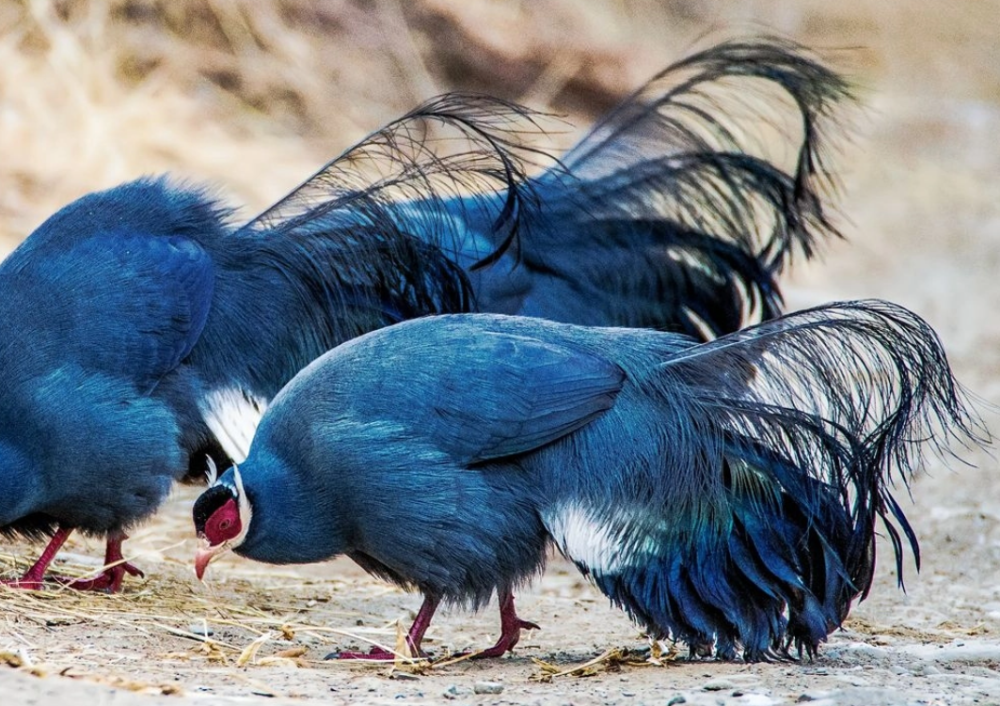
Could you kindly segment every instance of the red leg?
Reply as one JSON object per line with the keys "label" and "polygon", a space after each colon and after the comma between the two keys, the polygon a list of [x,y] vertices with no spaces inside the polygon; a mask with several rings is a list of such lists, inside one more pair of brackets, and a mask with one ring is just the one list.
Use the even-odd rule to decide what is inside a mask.
{"label": "red leg", "polygon": [[[425,596],[423,603],[408,633],[407,640],[411,654],[415,656],[426,656],[421,649],[422,640],[427,629],[441,600],[430,596]],[[391,661],[396,658],[394,654],[381,648],[375,647],[369,652],[338,652],[334,658],[346,660],[366,660]]]}
{"label": "red leg", "polygon": [[498,594],[501,619],[501,635],[493,647],[473,654],[472,658],[476,659],[498,657],[513,649],[519,641],[521,629],[541,629],[537,624],[520,619],[517,615],[514,604],[514,596],[508,591],[503,591]]}
{"label": "red leg", "polygon": [[134,566],[124,561],[121,549],[122,543],[128,536],[119,531],[108,534],[104,564],[105,568],[93,579],[77,579],[66,577],[55,577],[54,580],[76,590],[84,591],[93,590],[114,593],[119,591],[126,573],[138,577],[144,577],[143,572]]}
{"label": "red leg", "polygon": [[43,578],[48,567],[61,547],[65,542],[73,530],[61,527],[53,536],[39,558],[32,567],[28,569],[20,579],[6,580],[0,580],[0,584],[13,588],[37,590],[43,588]]}

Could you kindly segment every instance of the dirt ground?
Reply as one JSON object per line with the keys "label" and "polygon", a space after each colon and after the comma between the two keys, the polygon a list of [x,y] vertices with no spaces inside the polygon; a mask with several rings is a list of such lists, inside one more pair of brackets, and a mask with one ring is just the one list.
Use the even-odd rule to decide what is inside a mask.
{"label": "dirt ground", "polygon": [[[154,520],[134,532],[125,552],[147,573],[116,596],[0,590],[0,704],[31,706],[267,703],[478,704],[720,704],[750,706],[803,702],[819,704],[1000,704],[1000,460],[983,450],[959,452],[966,463],[930,460],[904,504],[922,542],[923,568],[906,567],[906,592],[899,591],[892,562],[882,561],[875,588],[813,661],[747,665],[685,660],[669,652],[652,664],[647,640],[567,563],[554,558],[543,578],[518,596],[519,613],[543,627],[526,635],[514,653],[500,660],[455,663],[426,669],[323,661],[328,653],[373,642],[391,645],[418,608],[419,598],[373,580],[346,560],[298,569],[265,567],[229,557],[212,565],[205,585],[193,577],[189,512],[194,492],[179,492]],[[771,28],[826,47],[856,46],[853,70],[865,108],[836,165],[844,178],[840,200],[846,241],[831,244],[821,262],[796,266],[785,280],[790,310],[838,298],[883,297],[913,308],[937,328],[962,382],[984,401],[983,418],[996,435],[1000,418],[986,406],[1000,404],[1000,69],[1000,3],[977,0],[904,14],[878,3],[752,2],[723,4],[605,2],[576,30],[564,23],[525,31],[527,49],[509,59],[523,62],[566,40],[568,61],[582,61],[580,45],[598,47],[586,57],[592,87],[649,74],[710,29],[748,32]],[[88,190],[165,168],[217,183],[253,208],[279,195],[355,138],[426,96],[452,85],[431,59],[436,46],[425,29],[392,66],[425,65],[421,72],[401,78],[386,68],[385,81],[405,80],[412,94],[381,102],[350,82],[324,99],[348,106],[321,130],[308,119],[326,105],[298,102],[299,112],[235,109],[211,89],[188,86],[180,69],[137,87],[123,82],[82,42],[87,77],[63,98],[92,112],[63,115],[34,106],[32,97],[61,94],[46,81],[81,69],[1,34],[0,52],[0,243],[12,246],[60,204]],[[513,36],[501,2],[419,2],[445,14],[482,13],[454,21],[470,26],[468,53],[481,58]],[[494,608],[477,615],[446,611],[433,622],[426,645],[438,654],[490,645],[499,627]],[[505,96],[564,106],[581,126],[604,94],[565,83],[564,101],[547,100],[542,79],[516,90],[518,73],[508,70],[497,84]],[[71,539],[55,570],[80,574],[98,565],[103,549],[91,540]],[[95,31],[87,23],[41,17],[45,2],[31,4],[36,19],[70,56],[73,38]],[[39,547],[9,542],[0,545],[0,574],[11,575],[31,561]],[[417,25],[397,4],[386,2],[367,20],[360,2],[356,22]],[[308,73],[313,40],[291,37],[282,60],[297,56],[299,73]],[[19,3],[0,2],[0,28],[25,27]],[[668,21],[680,25],[668,42],[656,43],[651,35]],[[642,7],[656,15],[649,23],[616,19],[618,12],[640,17]],[[362,57],[357,31],[343,50]],[[146,7],[145,3],[94,3],[86,7]],[[367,80],[383,92],[382,75],[373,68]],[[489,60],[468,65],[489,75]],[[207,5],[236,12],[238,2]],[[442,37],[439,50],[458,51]],[[566,14],[565,2],[547,3]]]}

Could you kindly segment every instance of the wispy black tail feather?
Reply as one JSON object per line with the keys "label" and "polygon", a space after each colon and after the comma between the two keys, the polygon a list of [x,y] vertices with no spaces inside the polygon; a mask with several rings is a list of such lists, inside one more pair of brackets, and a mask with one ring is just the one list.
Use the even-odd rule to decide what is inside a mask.
{"label": "wispy black tail feather", "polygon": [[[261,267],[281,277],[266,277],[272,300],[282,302],[283,309],[274,313],[274,325],[265,332],[249,329],[244,333],[262,352],[259,362],[250,355],[250,390],[264,399],[272,397],[293,374],[324,352],[349,339],[399,321],[434,314],[462,312],[477,309],[477,293],[470,273],[502,256],[516,243],[525,210],[537,208],[526,174],[529,162],[544,155],[517,143],[527,131],[535,130],[533,113],[518,106],[485,96],[453,94],[433,99],[351,147],[271,207],[239,229],[231,241],[233,268],[246,270],[251,250]],[[241,295],[235,286],[232,296],[237,311]],[[276,359],[286,362],[280,371],[269,361]],[[245,276],[237,286],[256,286]]]}
{"label": "wispy black tail feather", "polygon": [[794,314],[671,354],[643,378],[644,385],[659,401],[664,427],[662,466],[631,471],[629,496],[650,499],[626,513],[627,499],[601,492],[588,500],[601,509],[592,517],[624,546],[611,569],[590,571],[599,587],[653,635],[684,640],[693,645],[715,644],[718,656],[760,659],[786,655],[790,645],[809,655],[845,618],[854,599],[866,597],[874,577],[876,532],[880,523],[891,540],[901,581],[906,545],[919,558],[916,535],[892,493],[894,488],[906,488],[927,451],[947,456],[952,444],[987,444],[989,436],[953,375],[936,334],[920,317],[900,307],[880,301],[858,301],[825,306]]}
{"label": "wispy black tail feather", "polygon": [[[540,263],[581,289],[597,311],[584,323],[606,323],[617,308],[618,322],[680,331],[708,339],[780,314],[782,302],[777,276],[796,250],[810,258],[825,238],[838,235],[825,202],[836,186],[825,166],[830,128],[837,128],[836,109],[851,97],[846,82],[800,46],[783,40],[765,38],[721,43],[670,66],[604,118],[561,160],[562,168],[536,180],[543,209],[524,244],[527,264]],[[616,271],[639,273],[646,285],[617,289]],[[791,161],[778,145],[794,145]]]}
{"label": "wispy black tail feather", "polygon": [[[426,291],[427,313],[475,310],[527,315],[580,324],[646,327],[682,331],[705,340],[781,314],[782,301],[777,276],[796,250],[810,257],[823,239],[837,234],[825,203],[833,183],[824,166],[828,132],[836,123],[835,109],[850,96],[845,82],[796,44],[767,38],[723,43],[670,66],[603,119],[560,161],[533,146],[542,131],[539,114],[512,103],[479,95],[451,94],[435,98],[356,144],[246,226],[244,232],[265,234],[315,256],[320,271],[312,279],[335,289],[351,270],[371,270],[370,257],[376,250],[381,259],[379,278],[408,277],[406,291]],[[449,277],[448,289],[462,289],[462,309],[442,300],[431,279],[436,275]],[[373,302],[372,307],[401,312],[408,302]],[[410,261],[418,255],[432,263],[425,270]]]}

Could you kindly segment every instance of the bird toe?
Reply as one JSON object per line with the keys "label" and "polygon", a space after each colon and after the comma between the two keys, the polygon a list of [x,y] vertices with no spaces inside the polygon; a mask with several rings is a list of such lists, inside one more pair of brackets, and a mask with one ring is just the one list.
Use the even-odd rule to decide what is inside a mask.
{"label": "bird toe", "polygon": [[22,578],[18,579],[0,579],[0,586],[4,586],[11,589],[26,590],[42,590],[44,586],[43,582],[39,580]]}
{"label": "bird toe", "polygon": [[336,652],[332,652],[326,655],[324,660],[357,660],[380,661],[394,661],[396,657],[395,653],[376,647],[368,652],[346,651]]}
{"label": "bird toe", "polygon": [[133,565],[126,563],[122,563],[109,567],[95,577],[87,579],[82,579],[70,577],[52,577],[52,581],[77,591],[101,591],[109,593],[115,593],[120,592],[125,574],[140,578],[144,578],[144,573]]}
{"label": "bird toe", "polygon": [[145,576],[144,572],[130,563],[125,563],[121,565],[124,572],[134,577],[140,578],[144,578]]}

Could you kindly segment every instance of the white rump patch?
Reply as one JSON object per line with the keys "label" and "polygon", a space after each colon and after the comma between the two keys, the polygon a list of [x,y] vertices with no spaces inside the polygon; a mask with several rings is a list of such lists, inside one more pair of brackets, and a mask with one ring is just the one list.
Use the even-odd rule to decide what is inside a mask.
{"label": "white rump patch", "polygon": [[246,460],[253,436],[267,407],[267,402],[256,398],[239,389],[231,388],[224,388],[210,392],[200,403],[199,407],[208,426],[226,452],[236,464]]}
{"label": "white rump patch", "polygon": [[564,555],[577,563],[586,566],[591,572],[613,574],[629,563],[624,555],[620,537],[616,536],[623,527],[623,522],[598,523],[591,512],[580,504],[575,502],[562,505],[545,513],[542,521]]}

